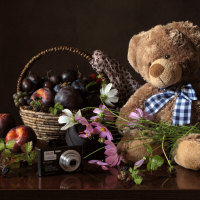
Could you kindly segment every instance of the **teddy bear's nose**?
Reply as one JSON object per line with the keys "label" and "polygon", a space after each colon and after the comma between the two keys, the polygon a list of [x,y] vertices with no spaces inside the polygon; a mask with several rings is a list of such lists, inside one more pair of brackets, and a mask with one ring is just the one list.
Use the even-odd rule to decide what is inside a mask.
{"label": "teddy bear's nose", "polygon": [[156,78],[160,76],[163,72],[165,68],[160,64],[156,63],[157,64],[152,65],[150,69],[150,72],[151,76],[155,77]]}

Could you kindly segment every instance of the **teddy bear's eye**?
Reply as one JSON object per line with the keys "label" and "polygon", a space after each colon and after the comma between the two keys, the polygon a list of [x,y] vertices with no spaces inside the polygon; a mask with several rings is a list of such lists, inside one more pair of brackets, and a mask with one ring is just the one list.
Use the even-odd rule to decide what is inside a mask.
{"label": "teddy bear's eye", "polygon": [[148,65],[150,66],[148,67],[150,67],[152,63],[150,61]]}
{"label": "teddy bear's eye", "polygon": [[166,54],[165,57],[165,59],[169,59],[170,57],[171,56]]}

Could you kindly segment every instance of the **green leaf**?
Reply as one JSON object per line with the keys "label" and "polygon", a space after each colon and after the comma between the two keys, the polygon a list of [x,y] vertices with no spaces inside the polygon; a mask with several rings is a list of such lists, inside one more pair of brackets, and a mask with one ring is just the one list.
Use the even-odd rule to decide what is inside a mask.
{"label": "green leaf", "polygon": [[57,109],[52,107],[50,107],[49,110],[50,113],[54,115],[58,114],[57,113]]}
{"label": "green leaf", "polygon": [[134,179],[135,184],[141,184],[143,179],[142,178],[141,176],[137,175],[136,176],[135,174]]}
{"label": "green leaf", "polygon": [[33,164],[33,162],[37,162],[37,158],[38,156],[37,151],[32,151],[30,154],[30,158],[32,162]]}
{"label": "green leaf", "polygon": [[144,145],[146,148],[148,153],[152,154],[152,147],[149,145]]}
{"label": "green leaf", "polygon": [[4,150],[1,154],[2,157],[7,157],[11,156],[11,151],[8,149],[4,149]]}
{"label": "green leaf", "polygon": [[151,170],[157,170],[159,166],[160,167],[163,165],[164,161],[164,159],[158,155],[154,155],[156,156],[153,156],[151,163]]}
{"label": "green leaf", "polygon": [[22,152],[26,153],[30,153],[31,152],[33,148],[33,144],[31,140],[30,142],[26,143],[23,145],[21,147]]}
{"label": "green leaf", "polygon": [[129,171],[131,174],[133,171],[133,170],[130,166]]}
{"label": "green leaf", "polygon": [[58,103],[56,103],[54,107],[55,108],[59,111],[62,111],[64,108],[62,104]]}
{"label": "green leaf", "polygon": [[15,142],[15,140],[9,140],[6,144],[6,148],[11,149],[13,149]]}
{"label": "green leaf", "polygon": [[5,149],[5,145],[4,141],[0,141],[0,151],[4,150]]}

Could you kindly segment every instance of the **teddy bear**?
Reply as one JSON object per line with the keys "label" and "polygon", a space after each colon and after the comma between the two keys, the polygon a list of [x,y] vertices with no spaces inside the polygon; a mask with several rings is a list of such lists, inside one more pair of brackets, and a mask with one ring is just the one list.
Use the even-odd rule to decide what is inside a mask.
{"label": "teddy bear", "polygon": [[[126,132],[127,128],[123,126],[130,112],[139,108],[153,117],[153,121],[158,122],[167,122],[177,126],[186,125],[193,125],[200,121],[200,34],[200,28],[189,21],[183,22],[174,22],[163,25],[158,25],[147,31],[140,32],[139,34],[133,36],[130,41],[128,51],[128,61],[135,71],[140,74],[147,83],[136,90],[121,109],[117,121],[118,129],[124,134],[117,147],[119,152],[123,152],[123,162],[135,162],[139,160],[145,155],[147,155],[147,151],[143,144],[143,140],[137,140],[137,136],[141,134],[139,130],[134,130],[131,132]],[[190,134],[178,140],[176,151],[174,155],[174,161],[181,166],[188,169],[200,170],[200,134]]]}

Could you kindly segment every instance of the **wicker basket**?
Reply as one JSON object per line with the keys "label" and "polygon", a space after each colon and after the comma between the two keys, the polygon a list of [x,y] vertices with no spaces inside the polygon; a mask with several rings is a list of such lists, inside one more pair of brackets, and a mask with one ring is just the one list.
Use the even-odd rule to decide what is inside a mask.
{"label": "wicker basket", "polygon": [[[20,115],[25,125],[32,127],[36,134],[38,139],[42,141],[47,142],[54,140],[64,140],[65,138],[66,131],[64,131],[60,130],[63,125],[58,124],[58,121],[59,115],[54,115],[49,113],[37,112],[25,109],[24,107],[20,107]],[[80,56],[89,61],[91,60],[91,56],[88,54],[76,48],[69,47],[65,46],[59,46],[61,47],[56,47],[45,50],[41,52],[35,56],[26,64],[19,77],[17,84],[17,91],[18,93],[21,89],[21,84],[23,79],[31,68],[34,62],[44,55],[51,53],[66,51],[67,52],[71,52]]]}

